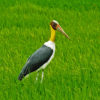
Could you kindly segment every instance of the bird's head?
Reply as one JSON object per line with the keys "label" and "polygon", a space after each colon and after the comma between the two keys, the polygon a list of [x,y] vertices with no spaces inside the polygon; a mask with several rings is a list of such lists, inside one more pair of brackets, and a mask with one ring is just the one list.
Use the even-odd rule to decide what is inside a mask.
{"label": "bird's head", "polygon": [[56,20],[54,20],[50,23],[51,27],[55,30],[58,30],[60,32],[64,35],[65,35],[66,38],[70,39],[68,35],[67,35],[59,24]]}

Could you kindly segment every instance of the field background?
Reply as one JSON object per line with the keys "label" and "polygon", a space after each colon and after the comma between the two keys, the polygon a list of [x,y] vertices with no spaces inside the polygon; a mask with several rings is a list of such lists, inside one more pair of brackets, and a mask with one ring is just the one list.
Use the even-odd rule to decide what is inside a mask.
{"label": "field background", "polygon": [[[0,0],[0,100],[100,100],[100,0],[43,0]],[[71,39],[70,41],[58,32],[56,32],[56,50],[55,57],[45,70],[44,73],[44,80],[41,85],[40,82],[41,81],[35,82],[36,72],[29,75],[29,77],[20,82],[18,80],[18,76],[20,72],[28,57],[36,50],[43,45],[43,43],[49,39],[50,35],[50,30],[49,23],[55,18],[60,24],[68,35],[69,35]]]}

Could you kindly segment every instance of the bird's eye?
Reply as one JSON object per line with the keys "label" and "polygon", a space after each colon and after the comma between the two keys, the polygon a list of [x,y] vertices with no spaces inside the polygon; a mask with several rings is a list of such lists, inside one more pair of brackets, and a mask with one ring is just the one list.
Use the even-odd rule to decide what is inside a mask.
{"label": "bird's eye", "polygon": [[54,22],[52,26],[56,31],[56,28],[57,24],[55,23]]}

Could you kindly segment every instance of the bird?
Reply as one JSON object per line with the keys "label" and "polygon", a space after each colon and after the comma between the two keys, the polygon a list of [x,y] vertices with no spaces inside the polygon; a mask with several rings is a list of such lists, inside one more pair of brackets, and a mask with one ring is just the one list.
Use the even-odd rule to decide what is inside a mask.
{"label": "bird", "polygon": [[26,63],[22,69],[18,77],[18,81],[19,79],[20,81],[25,77],[31,73],[35,71],[37,71],[36,81],[37,79],[38,81],[38,78],[40,70],[42,70],[41,81],[42,83],[44,75],[44,70],[53,58],[55,53],[55,42],[56,30],[62,33],[66,38],[70,39],[68,35],[64,32],[63,28],[59,25],[58,21],[54,20],[53,19],[50,23],[50,27],[51,33],[50,39],[46,42],[37,50],[29,57]]}

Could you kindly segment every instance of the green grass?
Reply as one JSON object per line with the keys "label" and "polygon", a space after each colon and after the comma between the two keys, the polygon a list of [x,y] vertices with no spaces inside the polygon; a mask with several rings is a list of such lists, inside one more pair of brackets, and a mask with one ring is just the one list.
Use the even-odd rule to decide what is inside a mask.
{"label": "green grass", "polygon": [[[0,0],[0,100],[100,100],[100,1],[98,0],[53,0],[55,1],[47,0],[23,0],[19,1],[9,0],[11,1],[4,0]],[[28,57],[36,50],[43,45],[43,43],[49,39],[50,35],[50,31],[49,24],[55,18],[60,24],[68,35],[69,35],[71,39],[70,41],[58,32],[56,32],[56,50],[55,57],[45,70],[44,73],[44,80],[41,85],[39,80],[36,84],[35,82],[36,72],[34,72],[27,78],[20,82],[17,78],[20,72]]]}

